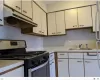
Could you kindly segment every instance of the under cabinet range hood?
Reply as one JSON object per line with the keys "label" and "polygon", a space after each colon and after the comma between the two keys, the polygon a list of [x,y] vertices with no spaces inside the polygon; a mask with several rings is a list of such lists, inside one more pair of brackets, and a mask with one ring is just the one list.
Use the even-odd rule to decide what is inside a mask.
{"label": "under cabinet range hood", "polygon": [[33,20],[25,16],[18,12],[16,12],[16,11],[9,8],[5,6],[4,7],[4,11],[3,9],[4,13],[4,20],[5,24],[6,24],[16,27],[24,28],[33,27],[37,27],[37,24],[31,21]]}

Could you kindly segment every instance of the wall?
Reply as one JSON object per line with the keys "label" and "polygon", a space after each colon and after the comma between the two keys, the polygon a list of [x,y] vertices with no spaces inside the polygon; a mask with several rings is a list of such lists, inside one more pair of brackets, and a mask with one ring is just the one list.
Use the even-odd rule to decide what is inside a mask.
{"label": "wall", "polygon": [[43,2],[44,1],[34,0],[41,8],[47,12],[47,5]]}
{"label": "wall", "polygon": [[83,6],[89,5],[96,4],[96,1],[59,1],[53,4],[48,4],[47,7],[48,12],[56,11],[66,9],[78,7]]}
{"label": "wall", "polygon": [[52,50],[56,51],[59,50],[57,51],[61,50],[65,50],[71,48],[75,48],[79,46],[79,44],[83,44],[85,48],[85,44],[88,44],[90,48],[95,48],[95,33],[93,33],[92,34],[91,29],[79,29],[77,30],[71,30],[66,32],[67,34],[63,36],[59,36],[45,37],[43,39],[43,45],[44,49],[50,51],[48,50],[52,51]]}
{"label": "wall", "polygon": [[42,45],[43,41],[42,37],[33,36],[31,35],[27,35],[21,34],[21,32],[19,28],[17,28],[5,25],[6,26],[0,26],[0,39],[11,39],[22,40],[26,40],[27,46],[27,50],[41,50],[43,47],[43,43]]}

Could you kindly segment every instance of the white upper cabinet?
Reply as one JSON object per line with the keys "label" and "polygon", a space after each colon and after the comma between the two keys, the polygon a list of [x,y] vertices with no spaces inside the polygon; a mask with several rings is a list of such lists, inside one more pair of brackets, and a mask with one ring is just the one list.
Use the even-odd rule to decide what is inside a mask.
{"label": "white upper cabinet", "polygon": [[33,22],[37,23],[38,25],[38,26],[33,28],[33,32],[36,33],[41,34],[42,33],[41,28],[42,30],[41,25],[41,11],[39,7],[33,2],[32,1],[33,5]]}
{"label": "white upper cabinet", "polygon": [[56,20],[55,13],[48,13],[48,35],[56,35]]}
{"label": "white upper cabinet", "polygon": [[46,14],[42,9],[41,12],[41,20],[42,32],[43,35],[47,35],[47,25],[46,18]]}
{"label": "white upper cabinet", "polygon": [[78,8],[78,21],[79,27],[92,27],[92,22],[91,11],[91,7],[90,6],[88,7]]}
{"label": "white upper cabinet", "polygon": [[23,14],[32,19],[32,0],[22,0],[22,14]]}
{"label": "white upper cabinet", "polygon": [[69,9],[71,10],[66,10],[65,13],[65,19],[66,25],[66,29],[69,29],[78,28],[77,15],[77,9]]}
{"label": "white upper cabinet", "polygon": [[3,0],[0,0],[0,25],[4,25],[4,21],[3,14]]}
{"label": "white upper cabinet", "polygon": [[[95,4],[93,7],[92,5],[92,14],[93,26],[93,32],[98,31],[99,31],[98,20],[97,14],[98,15],[97,13],[96,15],[97,9],[96,5]],[[96,23],[95,25],[95,21],[96,19]]]}
{"label": "white upper cabinet", "polygon": [[56,12],[56,23],[57,31],[57,35],[61,34],[65,34],[65,24],[64,11],[59,11],[61,12]]}
{"label": "white upper cabinet", "polygon": [[[4,0],[4,4],[9,7],[16,10],[16,11],[21,12],[21,0]],[[25,8],[26,8],[26,7],[25,6]]]}

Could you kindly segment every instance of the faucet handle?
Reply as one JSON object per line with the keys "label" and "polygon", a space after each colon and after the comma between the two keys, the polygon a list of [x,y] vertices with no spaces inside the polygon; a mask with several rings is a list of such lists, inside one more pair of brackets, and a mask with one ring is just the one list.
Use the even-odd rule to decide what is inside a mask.
{"label": "faucet handle", "polygon": [[86,44],[86,48],[88,49],[88,44]]}

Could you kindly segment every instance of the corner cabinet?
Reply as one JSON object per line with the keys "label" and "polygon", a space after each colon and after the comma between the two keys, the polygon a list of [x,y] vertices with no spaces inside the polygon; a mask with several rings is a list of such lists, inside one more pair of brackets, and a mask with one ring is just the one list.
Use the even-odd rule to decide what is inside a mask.
{"label": "corner cabinet", "polygon": [[60,35],[65,34],[65,24],[64,11],[60,11],[62,12],[49,13],[48,14],[48,35]]}
{"label": "corner cabinet", "polygon": [[32,19],[32,0],[22,0],[22,14],[23,14],[28,17]]}
{"label": "corner cabinet", "polygon": [[55,14],[55,13],[49,13],[48,16],[48,35],[56,35],[56,24],[55,17],[56,19]]}
{"label": "corner cabinet", "polygon": [[33,28],[33,32],[37,34],[43,35],[47,35],[47,28],[46,17],[46,13],[41,9],[33,2],[32,1],[33,5],[33,22],[37,23],[38,25],[38,26]]}
{"label": "corner cabinet", "polygon": [[4,21],[3,14],[3,0],[0,0],[0,26],[4,25]]}

